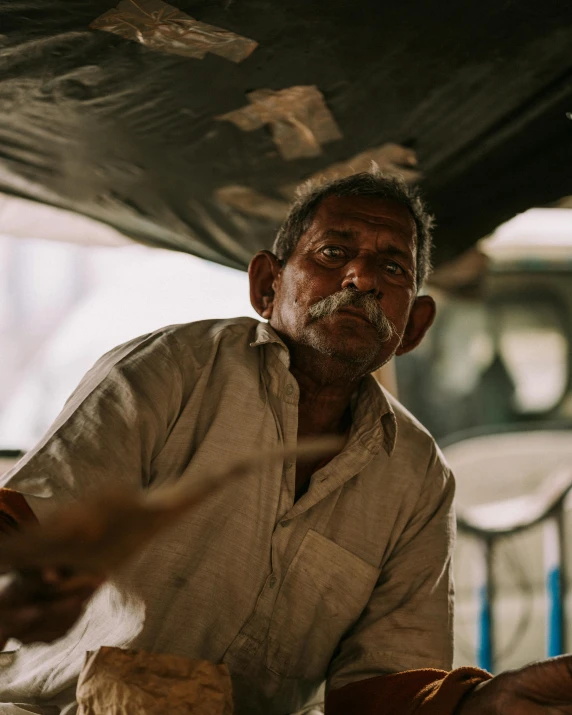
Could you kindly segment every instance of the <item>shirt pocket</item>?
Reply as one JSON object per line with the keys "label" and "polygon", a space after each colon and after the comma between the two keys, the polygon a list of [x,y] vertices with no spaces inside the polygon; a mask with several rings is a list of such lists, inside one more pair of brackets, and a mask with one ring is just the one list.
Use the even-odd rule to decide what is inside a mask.
{"label": "shirt pocket", "polygon": [[282,676],[303,678],[307,680],[319,680],[324,678],[330,661],[339,642],[348,629],[356,622],[367,603],[381,571],[314,530],[309,530],[287,571],[276,601],[270,624],[267,653],[267,666],[270,671]]}

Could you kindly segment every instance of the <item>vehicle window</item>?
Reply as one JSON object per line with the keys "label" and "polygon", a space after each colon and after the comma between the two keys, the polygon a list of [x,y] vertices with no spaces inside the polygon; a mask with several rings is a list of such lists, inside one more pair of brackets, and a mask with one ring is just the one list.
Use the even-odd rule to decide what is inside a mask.
{"label": "vehicle window", "polygon": [[513,409],[519,413],[545,412],[555,407],[563,397],[568,381],[568,346],[559,313],[553,304],[539,302],[521,304],[513,303],[501,304],[495,312],[499,354],[514,384]]}

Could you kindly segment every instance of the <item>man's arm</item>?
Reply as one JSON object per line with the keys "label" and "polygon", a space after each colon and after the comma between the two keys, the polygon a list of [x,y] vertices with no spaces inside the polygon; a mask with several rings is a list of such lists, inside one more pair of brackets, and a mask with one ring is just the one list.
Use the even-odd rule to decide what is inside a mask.
{"label": "man's arm", "polygon": [[[35,572],[0,574],[0,651],[5,647],[8,640],[14,638],[23,643],[54,640],[64,635],[73,625],[80,615],[86,602],[104,579],[92,574],[77,575],[60,573],[55,569],[44,569]],[[0,488],[0,539],[13,534],[21,528],[38,521],[23,496],[13,490]]]}
{"label": "man's arm", "polygon": [[[102,487],[145,488],[151,478],[153,457],[159,452],[180,409],[183,387],[181,372],[167,335],[160,333],[138,339],[116,349],[102,358],[86,376],[44,438],[9,472],[0,479],[6,488],[0,491],[0,540],[24,524],[37,518],[41,521],[59,506],[97,493]],[[12,637],[24,643],[55,640],[69,630],[81,613],[85,602],[102,581],[101,574],[69,574],[55,568],[39,571],[0,575],[0,648]]]}
{"label": "man's arm", "polygon": [[[383,568],[378,584],[362,617],[354,629],[343,641],[331,667],[325,704],[325,715],[459,715],[461,706],[475,687],[493,678],[487,671],[469,667],[449,670],[452,659],[452,606],[451,555],[454,539],[454,518],[452,508],[454,485],[452,477],[436,451],[431,460],[416,510]],[[477,715],[478,711],[466,713],[461,715]]]}
{"label": "man's arm", "polygon": [[536,663],[514,670],[504,672],[471,690],[454,715],[572,715],[572,655],[566,655]]}
{"label": "man's arm", "polygon": [[7,487],[21,494],[40,522],[57,507],[90,496],[96,496],[102,487],[130,488],[135,490],[145,488],[151,480],[153,459],[162,448],[181,407],[183,384],[176,344],[168,334],[157,333],[137,339],[115,349],[101,358],[84,378],[42,440],[22,458],[14,468],[0,478],[0,487]]}
{"label": "man's arm", "polygon": [[18,574],[0,575],[0,652],[10,639],[16,639],[22,643],[51,642],[65,635],[73,626],[80,616],[86,603],[103,581],[102,577],[89,574],[74,575],[62,574],[54,569],[44,569],[36,574],[22,576]]}
{"label": "man's arm", "polygon": [[366,715],[415,712],[423,703],[423,712],[434,702],[440,715],[451,715],[466,692],[490,675],[476,669],[464,669],[451,676],[452,654],[453,597],[451,563],[455,526],[453,510],[454,481],[438,450],[434,446],[425,466],[425,478],[419,489],[417,503],[382,568],[380,578],[360,619],[341,643],[328,675],[326,706],[326,715],[340,715],[355,712]]}
{"label": "man's arm", "polygon": [[4,488],[0,488],[0,533],[5,535],[10,534],[17,530],[23,524],[32,523],[37,520],[25,499],[21,494],[13,490]]}
{"label": "man's arm", "polygon": [[[452,593],[443,587],[448,583],[452,540],[446,535],[451,519],[452,486],[437,458],[431,467],[418,509],[400,539],[382,572],[379,582],[361,619],[342,642],[330,669],[324,715],[493,715],[572,715],[572,655],[546,660],[495,676],[476,668],[459,668],[451,671],[443,650],[443,635],[451,636],[445,605]],[[431,640],[436,645],[431,653]]]}
{"label": "man's arm", "polygon": [[363,715],[572,715],[572,656],[566,655],[502,673],[494,677],[484,671],[474,668],[460,668],[449,672],[430,670],[411,671],[360,681],[330,692],[326,700],[325,715],[349,715],[356,713]]}
{"label": "man's arm", "polygon": [[448,672],[434,669],[422,669],[375,677],[349,684],[337,690],[330,691],[325,701],[325,715],[349,715],[354,712],[363,715],[456,715],[462,712],[459,707],[476,686],[488,680],[493,676],[479,669],[466,667]]}
{"label": "man's arm", "polygon": [[[327,691],[336,690],[358,681],[405,671],[431,669],[449,670],[452,664],[453,595],[451,569],[451,556],[455,527],[453,511],[454,481],[438,450],[433,446],[425,452],[425,464],[420,466],[424,476],[420,481],[416,500],[410,508],[405,527],[396,535],[390,551],[381,565],[381,573],[367,605],[357,622],[340,643],[327,673]],[[396,510],[404,507],[396,504]]]}

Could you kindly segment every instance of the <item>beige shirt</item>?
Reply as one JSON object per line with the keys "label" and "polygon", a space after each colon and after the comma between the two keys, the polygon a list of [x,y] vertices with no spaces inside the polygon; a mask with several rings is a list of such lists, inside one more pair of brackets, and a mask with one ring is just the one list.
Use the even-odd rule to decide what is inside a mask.
{"label": "beige shirt", "polygon": [[[83,618],[68,635],[51,646],[38,644],[0,655],[0,702],[55,705],[44,712],[74,713],[73,693],[86,651],[105,645],[126,646],[226,663],[232,675],[237,715],[284,715],[317,707],[323,695],[322,684],[331,689],[375,675],[422,667],[451,668],[452,653],[452,597],[450,557],[454,528],[452,514],[453,480],[433,439],[404,408],[384,393],[371,376],[364,380],[352,403],[353,424],[345,450],[312,476],[308,491],[295,503],[295,463],[289,462],[262,470],[219,490],[158,539],[96,594]],[[116,348],[101,359],[80,384],[47,436],[0,483],[23,493],[40,520],[56,506],[96,492],[105,483],[152,490],[161,485],[194,478],[215,462],[219,467],[253,451],[297,443],[298,385],[289,370],[289,351],[268,325],[245,317],[229,321],[208,321],[169,327]]]}

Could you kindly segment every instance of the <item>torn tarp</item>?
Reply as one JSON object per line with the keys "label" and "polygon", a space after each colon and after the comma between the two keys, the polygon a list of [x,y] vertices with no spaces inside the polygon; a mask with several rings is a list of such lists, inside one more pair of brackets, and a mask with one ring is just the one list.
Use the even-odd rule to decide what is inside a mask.
{"label": "torn tarp", "polygon": [[249,105],[216,117],[219,120],[230,121],[244,131],[251,131],[260,128],[266,124],[270,125],[273,139],[282,158],[288,160],[304,157],[318,156],[322,152],[321,145],[343,138],[342,134],[321,93],[315,85],[308,86],[294,86],[282,90],[258,89],[248,94]]}
{"label": "torn tarp", "polygon": [[151,49],[203,60],[207,53],[212,53],[237,63],[249,56],[257,46],[257,42],[224,29],[200,22],[183,12],[161,0],[121,0],[117,7],[105,13],[90,24],[90,28],[109,32],[130,40],[134,40]]}
{"label": "torn tarp", "polygon": [[340,446],[338,438],[325,437],[298,441],[294,448],[254,451],[221,469],[214,466],[203,473],[200,480],[184,481],[145,493],[111,488],[97,493],[96,497],[88,498],[61,507],[40,524],[32,524],[3,539],[0,554],[0,573],[14,572],[9,577],[20,579],[19,571],[28,570],[32,579],[36,569],[45,566],[67,567],[95,573],[108,573],[120,567],[132,558],[157,535],[174,524],[183,514],[196,507],[211,493],[223,485],[274,462],[282,462],[291,455],[301,461],[329,455]]}

